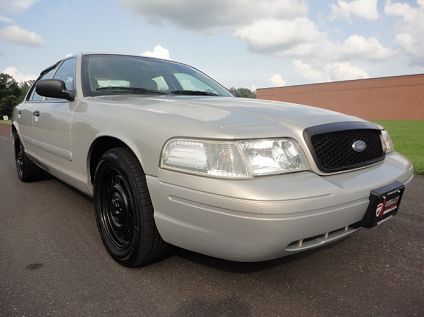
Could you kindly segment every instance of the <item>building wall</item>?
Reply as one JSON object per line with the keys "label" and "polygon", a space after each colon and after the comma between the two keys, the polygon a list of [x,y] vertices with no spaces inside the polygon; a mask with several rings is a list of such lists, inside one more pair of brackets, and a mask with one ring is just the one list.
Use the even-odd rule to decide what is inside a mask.
{"label": "building wall", "polygon": [[256,91],[258,99],[263,99],[289,102],[310,105],[332,110],[360,117],[369,120],[424,120],[424,74],[388,77],[354,80],[335,82],[271,88],[261,88]]}

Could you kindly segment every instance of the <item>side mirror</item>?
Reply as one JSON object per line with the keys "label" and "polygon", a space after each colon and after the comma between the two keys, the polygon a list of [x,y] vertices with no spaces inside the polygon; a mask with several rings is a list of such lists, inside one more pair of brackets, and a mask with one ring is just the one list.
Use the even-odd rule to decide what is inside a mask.
{"label": "side mirror", "polygon": [[75,98],[75,92],[73,91],[67,90],[64,81],[56,79],[47,79],[38,81],[35,88],[37,93],[38,94],[45,97],[50,97],[54,98],[65,99],[72,102]]}

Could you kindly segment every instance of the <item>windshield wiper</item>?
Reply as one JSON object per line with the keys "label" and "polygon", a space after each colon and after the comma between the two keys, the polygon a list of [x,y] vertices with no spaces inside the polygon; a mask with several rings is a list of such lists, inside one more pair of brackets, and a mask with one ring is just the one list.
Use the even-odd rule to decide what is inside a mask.
{"label": "windshield wiper", "polygon": [[190,90],[175,90],[171,91],[172,94],[185,95],[194,95],[211,96],[219,96],[218,94],[211,92],[206,91]]}
{"label": "windshield wiper", "polygon": [[105,91],[110,90],[115,92],[119,92],[120,91],[133,93],[138,94],[157,94],[159,95],[166,94],[165,92],[157,90],[144,88],[140,87],[129,87],[115,86],[112,86],[108,87],[100,87],[95,90],[98,91]]}

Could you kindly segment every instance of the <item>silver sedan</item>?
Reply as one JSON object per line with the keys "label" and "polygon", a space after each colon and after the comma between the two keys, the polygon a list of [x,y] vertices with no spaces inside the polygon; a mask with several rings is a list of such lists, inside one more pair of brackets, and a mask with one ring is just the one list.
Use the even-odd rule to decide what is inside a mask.
{"label": "silver sedan", "polygon": [[314,248],[340,239],[363,227],[373,227],[389,219],[397,213],[405,186],[413,177],[412,163],[394,151],[389,134],[381,127],[355,117],[302,105],[250,99],[236,98],[225,88],[200,71],[181,63],[137,56],[106,54],[80,54],[60,61],[42,72],[23,102],[14,109],[12,126],[17,172],[21,181],[35,181],[51,174],[92,197],[99,231],[103,242],[111,256],[122,265],[136,267],[161,259],[173,245],[215,257],[238,261],[259,261],[271,259]]}

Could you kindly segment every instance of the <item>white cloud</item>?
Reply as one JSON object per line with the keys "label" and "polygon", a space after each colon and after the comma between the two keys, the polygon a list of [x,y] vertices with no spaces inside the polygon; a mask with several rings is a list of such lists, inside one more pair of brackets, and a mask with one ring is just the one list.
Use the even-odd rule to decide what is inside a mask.
{"label": "white cloud", "polygon": [[[308,15],[308,0],[235,0],[231,1],[223,0],[208,1],[188,0],[175,0],[171,1],[159,0],[120,0],[122,4],[137,13],[149,22],[163,25],[170,24],[194,31],[201,32],[230,31],[233,36],[245,42],[251,51],[284,59],[295,59],[294,65],[305,73],[310,80],[317,81],[325,81],[368,77],[368,73],[356,64],[364,62],[363,65],[387,60],[396,56],[398,51],[387,46],[374,36],[366,37],[359,33],[335,40],[331,35],[336,32],[330,27],[328,33],[319,29],[319,22],[314,22]],[[330,18],[335,19],[341,18],[351,20],[357,18],[373,21],[379,18],[378,0],[335,0],[331,8]],[[410,46],[410,52],[416,43],[403,35],[399,36],[396,43],[400,46]],[[155,52],[148,52],[148,56],[157,56]]]}
{"label": "white cloud", "polygon": [[300,60],[296,60],[292,63],[301,76],[310,81],[315,82],[322,82],[335,81],[355,79],[365,78],[369,78],[368,73],[364,70],[347,62],[337,62],[321,65],[323,64],[318,64],[314,65],[308,64]]}
{"label": "white cloud", "polygon": [[121,0],[121,4],[138,13],[152,23],[164,24],[165,23],[171,23],[187,29],[202,30],[220,29],[224,27],[244,25],[255,19],[268,18],[283,18],[287,19],[306,15],[307,11],[307,6],[304,0],[234,0],[230,1],[226,0],[202,1],[196,0],[176,0],[170,1],[146,0],[142,1],[136,0]]}
{"label": "white cloud", "polygon": [[324,66],[325,71],[329,76],[331,80],[343,80],[356,79],[369,78],[368,73],[364,70],[347,62],[336,62]]}
{"label": "white cloud", "polygon": [[384,12],[388,15],[404,17],[407,20],[413,19],[413,17],[416,13],[414,8],[409,5],[409,4],[401,2],[397,2],[393,3],[392,1],[388,0],[386,0],[384,8]]}
{"label": "white cloud", "polygon": [[41,36],[35,33],[24,29],[16,25],[11,25],[0,29],[0,38],[10,42],[26,46],[38,46],[43,45],[44,41]]}
{"label": "white cloud", "polygon": [[234,33],[235,36],[246,41],[250,48],[257,51],[275,51],[287,49],[296,49],[296,47],[305,43],[314,43],[323,39],[323,35],[318,31],[315,24],[310,20],[304,17],[290,20],[280,20],[268,18],[269,19],[256,20],[249,25],[238,28]]}
{"label": "white cloud", "polygon": [[0,15],[0,22],[3,23],[14,23],[13,19],[10,18],[2,15]]}
{"label": "white cloud", "polygon": [[294,66],[301,76],[310,81],[317,82],[325,82],[330,80],[329,76],[322,70],[320,69],[315,68],[311,65],[303,62],[304,61],[298,60],[294,60],[293,63]]}
{"label": "white cloud", "polygon": [[4,11],[8,13],[14,14],[19,12],[24,11],[31,7],[38,0],[0,0],[0,8]]}
{"label": "white cloud", "polygon": [[6,68],[1,72],[4,73],[8,74],[11,76],[18,82],[22,82],[30,80],[34,80],[38,77],[36,75],[32,74],[26,74],[21,72],[17,70],[17,68],[13,66],[10,66]]}
{"label": "white cloud", "polygon": [[142,55],[142,56],[159,58],[164,59],[171,60],[169,48],[168,50],[160,45],[156,45],[153,49],[153,51],[146,51],[140,55]]}
{"label": "white cloud", "polygon": [[410,4],[402,2],[394,2],[387,0],[385,3],[384,10],[385,14],[399,18],[397,26],[396,24],[397,33],[394,38],[394,42],[410,59],[410,64],[424,65],[424,40],[423,36],[424,32],[424,0],[417,0],[417,6],[411,6]]}
{"label": "white cloud", "polygon": [[352,17],[357,17],[365,19],[370,21],[377,20],[379,16],[377,5],[377,0],[353,0],[348,1],[344,0],[338,0],[337,3],[331,4],[331,10],[330,19],[348,19],[350,22]]}
{"label": "white cloud", "polygon": [[341,49],[341,53],[345,58],[360,57],[373,61],[374,60],[379,61],[390,57],[395,53],[389,48],[385,47],[379,43],[378,39],[374,37],[367,38],[357,35],[353,35],[346,39],[340,48]]}
{"label": "white cloud", "polygon": [[284,86],[286,85],[286,81],[284,80],[280,74],[277,73],[275,74],[269,78],[269,80],[273,87],[274,86],[279,87]]}
{"label": "white cloud", "polygon": [[308,18],[304,17],[291,20],[278,20],[272,19],[256,20],[250,25],[238,28],[234,33],[234,36],[246,41],[250,49],[257,52],[270,53],[283,58],[288,57],[301,58],[324,62],[347,61],[354,59],[360,59],[370,61],[379,61],[384,60],[394,55],[394,51],[384,46],[374,37],[366,38],[359,35],[353,35],[349,37],[341,43],[337,43],[330,40],[327,35],[319,31],[317,25]]}
{"label": "white cloud", "polygon": [[418,41],[411,34],[407,33],[400,33],[395,36],[394,42],[400,46],[403,49],[409,53],[414,54],[414,55],[419,53],[418,48]]}

